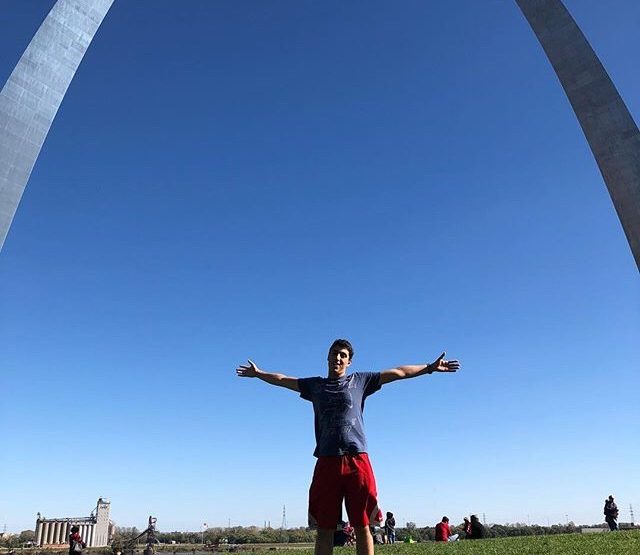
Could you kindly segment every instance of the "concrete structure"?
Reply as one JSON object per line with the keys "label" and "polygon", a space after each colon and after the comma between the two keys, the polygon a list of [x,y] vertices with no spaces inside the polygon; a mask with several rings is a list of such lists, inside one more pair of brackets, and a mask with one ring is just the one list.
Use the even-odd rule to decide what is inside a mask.
{"label": "concrete structure", "polygon": [[[0,245],[1,249],[36,160],[67,89],[89,45],[114,0],[58,0],[32,40],[0,93]],[[543,47],[571,103],[600,169],[628,240],[637,265],[640,270],[640,135],[637,127],[610,78],[579,28],[560,0],[516,0]]]}
{"label": "concrete structure", "polygon": [[583,34],[560,0],[515,0],[535,33],[552,65],[567,95],[581,126],[601,172],[629,243],[637,265],[640,270],[640,135],[638,128],[609,76]]}
{"label": "concrete structure", "polygon": [[113,525],[109,518],[110,502],[100,498],[95,509],[89,517],[43,518],[38,512],[35,531],[35,541],[37,546],[68,545],[68,540],[72,526],[77,525],[80,529],[80,534],[87,546],[92,547],[103,547],[110,544]]}
{"label": "concrete structure", "polygon": [[28,46],[0,93],[0,251],[3,244],[32,170],[48,132],[69,85],[89,45],[102,21],[114,0],[58,0]]}

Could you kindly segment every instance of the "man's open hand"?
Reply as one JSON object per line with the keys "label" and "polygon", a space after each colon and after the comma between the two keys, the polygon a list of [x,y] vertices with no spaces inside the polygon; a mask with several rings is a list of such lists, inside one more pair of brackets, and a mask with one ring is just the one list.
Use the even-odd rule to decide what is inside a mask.
{"label": "man's open hand", "polygon": [[254,362],[248,359],[248,365],[241,365],[238,367],[236,369],[237,376],[242,377],[251,377],[249,378],[257,377],[261,370],[256,366]]}
{"label": "man's open hand", "polygon": [[455,372],[460,368],[460,364],[458,360],[453,360],[449,361],[444,359],[446,354],[444,351],[437,360],[428,365],[431,372]]}

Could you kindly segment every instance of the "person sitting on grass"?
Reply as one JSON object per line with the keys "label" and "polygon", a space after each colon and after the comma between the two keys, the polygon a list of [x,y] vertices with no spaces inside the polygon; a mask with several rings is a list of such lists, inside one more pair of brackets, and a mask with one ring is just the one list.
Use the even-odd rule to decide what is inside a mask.
{"label": "person sitting on grass", "polygon": [[471,515],[471,535],[467,538],[475,540],[478,539],[482,539],[486,537],[486,532],[485,528],[476,515]]}
{"label": "person sitting on grass", "polygon": [[458,540],[459,534],[452,534],[452,532],[449,523],[449,519],[447,516],[443,516],[441,521],[435,527],[435,541],[446,542],[454,541]]}

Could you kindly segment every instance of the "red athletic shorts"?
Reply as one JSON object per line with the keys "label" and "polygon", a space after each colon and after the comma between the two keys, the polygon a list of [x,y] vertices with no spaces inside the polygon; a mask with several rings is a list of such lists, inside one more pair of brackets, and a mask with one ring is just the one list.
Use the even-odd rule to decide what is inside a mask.
{"label": "red athletic shorts", "polygon": [[360,454],[328,457],[318,457],[309,493],[309,527],[316,528],[335,529],[341,517],[342,502],[344,498],[348,517],[352,527],[363,527],[372,524],[379,524],[382,520],[382,515],[377,503],[377,492],[374,474],[367,453]]}

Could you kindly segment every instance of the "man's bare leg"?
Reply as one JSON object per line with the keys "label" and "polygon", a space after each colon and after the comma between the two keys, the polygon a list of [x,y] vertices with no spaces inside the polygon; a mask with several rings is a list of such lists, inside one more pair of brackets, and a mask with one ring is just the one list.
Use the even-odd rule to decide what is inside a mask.
{"label": "man's bare leg", "polygon": [[356,551],[357,555],[374,555],[374,548],[373,539],[368,526],[363,527],[356,527],[354,528],[356,536]]}
{"label": "man's bare leg", "polygon": [[318,528],[317,532],[314,555],[331,555],[333,551],[334,529],[328,529]]}

